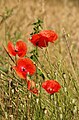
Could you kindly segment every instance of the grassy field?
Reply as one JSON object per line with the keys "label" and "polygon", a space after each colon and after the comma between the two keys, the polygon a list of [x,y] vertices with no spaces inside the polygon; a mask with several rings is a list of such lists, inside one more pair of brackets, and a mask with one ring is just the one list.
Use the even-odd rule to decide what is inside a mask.
{"label": "grassy field", "polygon": [[[79,120],[79,65],[79,54],[78,56],[79,50],[79,4],[78,0],[43,0],[0,0],[0,120]],[[37,69],[36,73],[32,77],[28,76],[28,79],[30,79],[34,80],[39,91],[39,95],[36,95],[27,90],[27,86],[26,82],[17,75],[14,70],[10,68],[15,65],[14,64],[11,59],[12,58],[15,62],[18,57],[8,56],[10,55],[6,52],[5,47],[7,50],[7,45],[10,40],[15,43],[19,38],[25,42],[26,42],[28,48],[27,53],[25,57],[31,58],[34,63],[37,67]],[[28,39],[33,31],[33,26],[32,24],[38,20],[36,19],[39,19],[43,21],[43,22],[42,26],[44,30],[47,29],[54,30],[58,35],[58,39],[53,43],[49,43],[48,47],[44,48],[38,48],[38,51],[32,44]],[[45,81],[50,79],[51,80],[55,80],[59,82],[62,88],[58,91],[60,92],[55,93],[52,95],[48,94],[41,86],[41,84]],[[38,54],[38,56],[36,53],[32,54],[35,49]],[[30,57],[35,54],[34,58]]]}

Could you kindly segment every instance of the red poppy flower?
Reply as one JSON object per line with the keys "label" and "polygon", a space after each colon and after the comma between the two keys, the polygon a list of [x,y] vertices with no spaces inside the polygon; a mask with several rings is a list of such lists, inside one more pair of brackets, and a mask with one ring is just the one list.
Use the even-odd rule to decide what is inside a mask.
{"label": "red poppy flower", "polygon": [[16,72],[18,76],[24,79],[26,79],[27,74],[33,75],[35,73],[36,69],[36,68],[32,61],[28,58],[24,58],[22,59],[18,59],[17,61],[17,65],[12,68],[15,69]]}
{"label": "red poppy flower", "polygon": [[31,91],[30,92],[34,93],[34,94],[38,95],[38,88],[37,90],[36,85],[34,81],[32,80],[28,80],[27,83],[27,89]]}
{"label": "red poppy flower", "polygon": [[48,80],[42,83],[42,88],[43,88],[50,94],[55,94],[53,93],[58,92],[61,87],[59,83],[57,81],[53,80]]}
{"label": "red poppy flower", "polygon": [[33,45],[41,47],[45,47],[48,46],[47,38],[42,36],[39,34],[35,34],[31,37],[33,38],[29,40],[33,43]]}
{"label": "red poppy flower", "polygon": [[17,41],[15,47],[11,41],[9,42],[8,43],[8,51],[11,55],[16,56],[16,54],[20,57],[24,57],[27,51],[27,48],[26,43],[20,40],[21,41]]}
{"label": "red poppy flower", "polygon": [[54,42],[58,37],[56,33],[54,31],[50,30],[44,30],[38,33],[39,34],[34,34],[31,39],[29,39],[33,44],[34,45],[40,47],[44,47],[48,46],[48,42]]}

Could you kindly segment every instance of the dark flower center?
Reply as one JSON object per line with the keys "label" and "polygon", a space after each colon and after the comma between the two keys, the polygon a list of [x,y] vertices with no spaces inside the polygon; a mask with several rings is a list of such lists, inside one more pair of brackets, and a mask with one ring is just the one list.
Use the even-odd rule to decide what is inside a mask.
{"label": "dark flower center", "polygon": [[18,52],[18,49],[15,49],[15,52]]}
{"label": "dark flower center", "polygon": [[23,66],[22,71],[26,71],[26,70]]}

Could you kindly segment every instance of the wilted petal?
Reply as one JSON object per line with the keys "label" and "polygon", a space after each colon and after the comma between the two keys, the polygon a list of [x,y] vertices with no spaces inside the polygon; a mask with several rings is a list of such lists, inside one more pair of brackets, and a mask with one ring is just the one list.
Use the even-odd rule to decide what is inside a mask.
{"label": "wilted petal", "polygon": [[38,88],[37,90],[36,85],[34,81],[32,80],[28,80],[27,83],[27,89],[31,92],[37,95],[38,95]]}

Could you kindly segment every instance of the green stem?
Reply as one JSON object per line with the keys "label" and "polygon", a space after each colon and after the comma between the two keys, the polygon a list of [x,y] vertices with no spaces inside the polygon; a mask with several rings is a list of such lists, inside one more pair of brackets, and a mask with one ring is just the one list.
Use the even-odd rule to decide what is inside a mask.
{"label": "green stem", "polygon": [[75,76],[76,81],[77,79],[77,75],[75,69],[75,67],[72,55],[70,49],[68,41],[68,36],[65,31],[64,29],[64,36],[66,45],[69,53],[71,64],[72,69]]}

